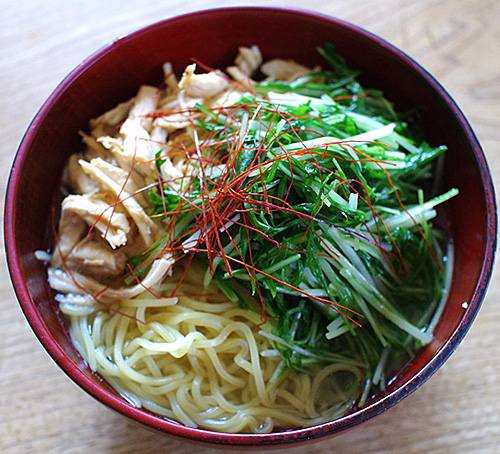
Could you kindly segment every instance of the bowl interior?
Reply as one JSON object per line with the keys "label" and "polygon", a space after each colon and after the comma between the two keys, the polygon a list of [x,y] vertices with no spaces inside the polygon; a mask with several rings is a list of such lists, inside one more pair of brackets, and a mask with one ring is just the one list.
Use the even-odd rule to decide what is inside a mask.
{"label": "bowl interior", "polygon": [[[496,241],[495,201],[491,179],[483,153],[463,115],[438,83],[407,56],[383,41],[351,25],[316,14],[282,9],[249,7],[212,10],[190,14],[158,23],[112,43],[99,51],[74,70],[60,85],[39,112],[27,132],[17,154],[10,178],[6,201],[5,224],[6,245],[12,281],[23,310],[35,333],[53,358],[74,381],[104,403],[138,421],[186,438],[226,444],[270,444],[309,439],[336,433],[376,414],[399,400],[417,387],[448,357],[463,337],[481,304],[491,272]],[[158,85],[162,78],[161,65],[167,61],[172,62],[177,75],[194,59],[211,68],[223,68],[232,63],[239,46],[259,45],[265,59],[274,57],[291,58],[309,65],[323,63],[315,47],[332,41],[353,67],[361,69],[363,86],[381,88],[399,111],[422,106],[423,129],[431,145],[446,144],[448,148],[443,171],[442,188],[457,187],[461,195],[448,203],[442,222],[455,244],[455,272],[448,302],[432,342],[389,384],[387,392],[377,398],[364,410],[322,427],[270,435],[226,435],[190,429],[162,420],[130,406],[105,383],[92,373],[73,347],[46,280],[45,266],[34,258],[34,251],[50,248],[53,236],[53,202],[57,197],[62,171],[69,155],[81,149],[79,130],[86,130],[88,120],[134,95],[139,85],[146,83]]]}

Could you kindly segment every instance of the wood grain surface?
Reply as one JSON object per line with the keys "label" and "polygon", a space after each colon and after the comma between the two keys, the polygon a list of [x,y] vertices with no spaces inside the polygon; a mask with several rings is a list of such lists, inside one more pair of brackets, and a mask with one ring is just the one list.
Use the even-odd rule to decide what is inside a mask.
{"label": "wood grain surface", "polygon": [[[2,204],[10,166],[22,136],[39,107],[65,75],[89,55],[110,41],[145,25],[177,14],[211,7],[244,4],[235,1],[159,0],[0,0],[0,163]],[[89,397],[68,379],[42,349],[25,320],[12,291],[4,259],[0,271],[0,453],[140,453],[173,452],[180,454],[214,452],[213,449],[197,447],[152,433],[114,413]],[[497,0],[307,0],[274,1],[273,5],[305,8],[349,21],[386,39],[412,56],[438,79],[459,105],[469,120],[484,149],[497,186],[500,181],[500,4]],[[307,449],[309,453],[500,453],[500,280],[497,272],[492,278],[488,294],[476,321],[460,347],[437,373],[411,396],[365,425],[333,439],[311,445]],[[271,5],[270,1],[250,1],[246,5]],[[304,448],[287,448],[289,452],[303,452]]]}

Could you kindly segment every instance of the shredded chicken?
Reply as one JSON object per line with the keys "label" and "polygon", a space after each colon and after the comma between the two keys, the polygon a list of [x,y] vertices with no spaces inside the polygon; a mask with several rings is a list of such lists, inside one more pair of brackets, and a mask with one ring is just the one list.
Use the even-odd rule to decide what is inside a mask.
{"label": "shredded chicken", "polygon": [[126,256],[122,250],[113,251],[105,241],[96,241],[90,237],[86,237],[75,245],[66,258],[65,265],[72,270],[80,271],[81,270],[88,274],[103,279],[117,277],[123,274],[125,270]]}
{"label": "shredded chicken", "polygon": [[196,64],[191,64],[186,69],[179,83],[179,88],[185,91],[188,97],[195,98],[209,99],[221,94],[223,92],[228,89],[230,84],[226,77],[218,70],[207,73],[199,74],[195,74]]}
{"label": "shredded chicken", "polygon": [[151,132],[152,124],[152,118],[148,115],[156,110],[157,104],[158,88],[145,85],[140,87],[140,88],[128,115],[130,119],[138,119],[141,127],[149,133]]}
{"label": "shredded chicken", "polygon": [[273,80],[286,81],[290,82],[305,76],[314,71],[314,70],[298,63],[292,60],[277,59],[273,59],[262,64],[261,71],[269,78]]}
{"label": "shredded chicken", "polygon": [[237,81],[243,84],[246,89],[250,88],[253,82],[252,77],[260,67],[262,63],[262,55],[258,46],[253,46],[251,47],[240,47],[238,54],[235,60],[235,65],[226,68],[227,72]]}
{"label": "shredded chicken", "polygon": [[93,179],[83,172],[82,168],[78,162],[81,158],[81,156],[76,154],[70,157],[66,170],[66,179],[69,185],[78,194],[93,194],[99,190],[99,186],[98,182]]}
{"label": "shredded chicken", "polygon": [[241,70],[249,76],[252,76],[258,69],[262,63],[262,55],[258,46],[255,45],[251,47],[240,47],[238,55],[235,60],[235,62],[239,69]]}
{"label": "shredded chicken", "polygon": [[[83,237],[86,233],[88,229],[88,225],[84,218],[72,210],[62,208],[59,224],[59,229],[57,247],[54,252],[51,265],[54,267],[58,267],[62,266],[64,260],[71,252],[76,245]],[[68,198],[66,198],[63,203],[67,202]]]}
{"label": "shredded chicken", "polygon": [[169,62],[165,62],[162,68],[163,70],[165,84],[167,88],[167,92],[171,95],[173,95],[179,91],[178,85],[178,81],[173,70],[172,64]]}
{"label": "shredded chicken", "polygon": [[81,231],[81,226],[78,230],[75,227],[81,220],[75,220],[75,217],[67,214],[72,213],[80,217],[85,222],[87,230],[91,227],[98,230],[107,241],[112,248],[116,248],[125,244],[127,240],[127,234],[130,230],[130,225],[127,218],[124,213],[114,208],[106,201],[102,200],[100,195],[92,194],[85,194],[81,195],[70,195],[65,198],[62,203],[62,214],[59,228],[60,234],[63,232],[68,233],[72,230],[76,230]]}
{"label": "shredded chicken", "polygon": [[105,285],[93,278],[78,272],[69,273],[59,269],[49,269],[49,282],[52,288],[57,291],[77,295],[98,295],[97,300],[102,303],[109,303],[115,301],[132,298],[142,293],[147,289],[154,289],[163,279],[166,275],[171,274],[174,261],[170,255],[168,255],[154,261],[147,275],[141,282],[129,287],[114,288]]}
{"label": "shredded chicken", "polygon": [[[160,176],[166,186],[178,191],[195,171],[188,159],[192,156],[200,157],[201,149],[198,144],[208,138],[193,127],[195,121],[204,117],[198,106],[203,105],[209,108],[231,106],[239,96],[236,91],[251,90],[255,82],[252,78],[261,72],[273,80],[292,80],[312,71],[306,67],[290,61],[272,60],[263,64],[260,49],[256,46],[240,48],[234,64],[225,69],[233,81],[219,70],[196,74],[196,64],[188,65],[178,81],[169,62],[163,65],[164,85],[161,89],[146,85],[142,86],[133,98],[120,104],[91,121],[89,133],[81,132],[82,140],[87,147],[84,153],[72,156],[66,170],[66,182],[73,192],[62,201],[57,247],[52,257],[49,279],[51,287],[62,294],[58,296],[60,301],[91,306],[96,300],[106,303],[125,298],[130,298],[156,286],[171,273],[175,261],[171,251],[167,250],[155,257],[149,270],[140,282],[136,276],[133,284],[107,288],[105,282],[122,276],[129,271],[126,267],[127,260],[155,244],[164,232],[162,224],[151,217],[150,191],[158,191],[158,180]],[[214,166],[206,172],[218,172],[218,167]]]}
{"label": "shredded chicken", "polygon": [[165,113],[165,115],[160,117],[155,120],[155,125],[164,128],[169,132],[172,132],[183,129],[192,124],[192,120],[197,116],[193,111],[196,105],[205,103],[203,98],[193,98],[186,96],[185,91],[180,91],[175,98],[168,98],[161,106],[160,111]]}
{"label": "shredded chicken", "polygon": [[96,138],[112,134],[114,134],[118,125],[126,119],[135,101],[135,97],[128,101],[119,104],[114,108],[94,119],[90,120],[90,128],[92,137]]}
{"label": "shredded chicken", "polygon": [[[127,191],[104,172],[94,165],[83,160],[79,160],[80,163],[85,171],[99,181],[105,189],[110,191],[115,196],[119,198],[116,203],[122,206],[135,223],[147,247],[151,246],[154,241],[157,228],[155,224],[147,214],[142,206]],[[114,211],[108,205],[108,211]]]}

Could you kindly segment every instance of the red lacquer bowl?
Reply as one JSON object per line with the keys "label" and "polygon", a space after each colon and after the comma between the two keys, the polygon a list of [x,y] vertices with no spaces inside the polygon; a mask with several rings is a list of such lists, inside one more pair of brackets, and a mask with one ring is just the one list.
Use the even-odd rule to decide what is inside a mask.
{"label": "red lacquer bowl", "polygon": [[[484,297],[493,267],[497,233],[496,205],[492,181],[483,152],[469,124],[455,103],[437,81],[409,57],[383,40],[350,24],[314,13],[276,8],[242,7],[207,10],[169,19],[145,28],[109,44],[82,63],[63,81],[42,107],[30,126],[18,150],[8,184],[5,209],[5,243],[12,282],[23,311],[35,334],[49,354],[71,379],[87,392],[107,406],[147,427],[187,440],[222,446],[263,448],[321,439],[338,434],[367,420],[392,406],[416,389],[438,369],[460,343],[474,319]],[[51,209],[58,190],[64,165],[70,154],[81,148],[79,130],[86,129],[89,120],[134,95],[140,84],[160,84],[162,62],[171,61],[178,75],[194,58],[213,68],[224,68],[233,61],[238,46],[258,44],[265,59],[276,57],[292,58],[307,65],[322,63],[315,47],[332,41],[340,53],[346,56],[350,65],[361,69],[363,86],[380,88],[399,110],[421,107],[425,110],[423,129],[430,144],[448,144],[442,183],[444,189],[457,186],[461,194],[447,204],[446,227],[455,245],[455,272],[448,301],[432,342],[389,384],[386,392],[377,396],[363,409],[331,422],[315,427],[270,434],[227,434],[189,428],[173,423],[130,405],[89,369],[72,344],[48,286],[44,265],[35,259],[34,252],[48,248],[52,241]]]}

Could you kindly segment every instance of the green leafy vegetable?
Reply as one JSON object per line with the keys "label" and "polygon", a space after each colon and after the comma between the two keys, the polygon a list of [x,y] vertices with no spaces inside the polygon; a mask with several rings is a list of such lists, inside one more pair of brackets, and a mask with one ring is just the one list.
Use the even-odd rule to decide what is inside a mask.
{"label": "green leafy vegetable", "polygon": [[422,141],[406,115],[397,114],[380,92],[364,89],[357,81],[358,72],[349,68],[329,44],[318,50],[332,68],[292,82],[261,82],[252,94],[243,93],[234,105],[213,109],[197,106],[204,119],[198,120],[192,134],[200,137],[196,151],[190,158],[188,172],[177,190],[165,182],[149,192],[155,215],[163,215],[171,229],[159,243],[130,262],[137,274],[146,269],[148,260],[169,250],[180,256],[192,254],[207,266],[206,283],[214,279],[230,299],[255,307],[240,289],[247,288],[261,304],[262,316],[276,320],[274,332],[263,330],[263,334],[273,338],[288,367],[304,370],[333,362],[354,365],[362,370],[364,392],[359,404],[377,387],[383,387],[403,357],[431,340],[433,315],[441,310],[451,265],[447,259],[446,236],[432,224],[437,206],[458,194],[456,189],[426,198],[433,185],[434,168],[447,147],[433,147]]}

